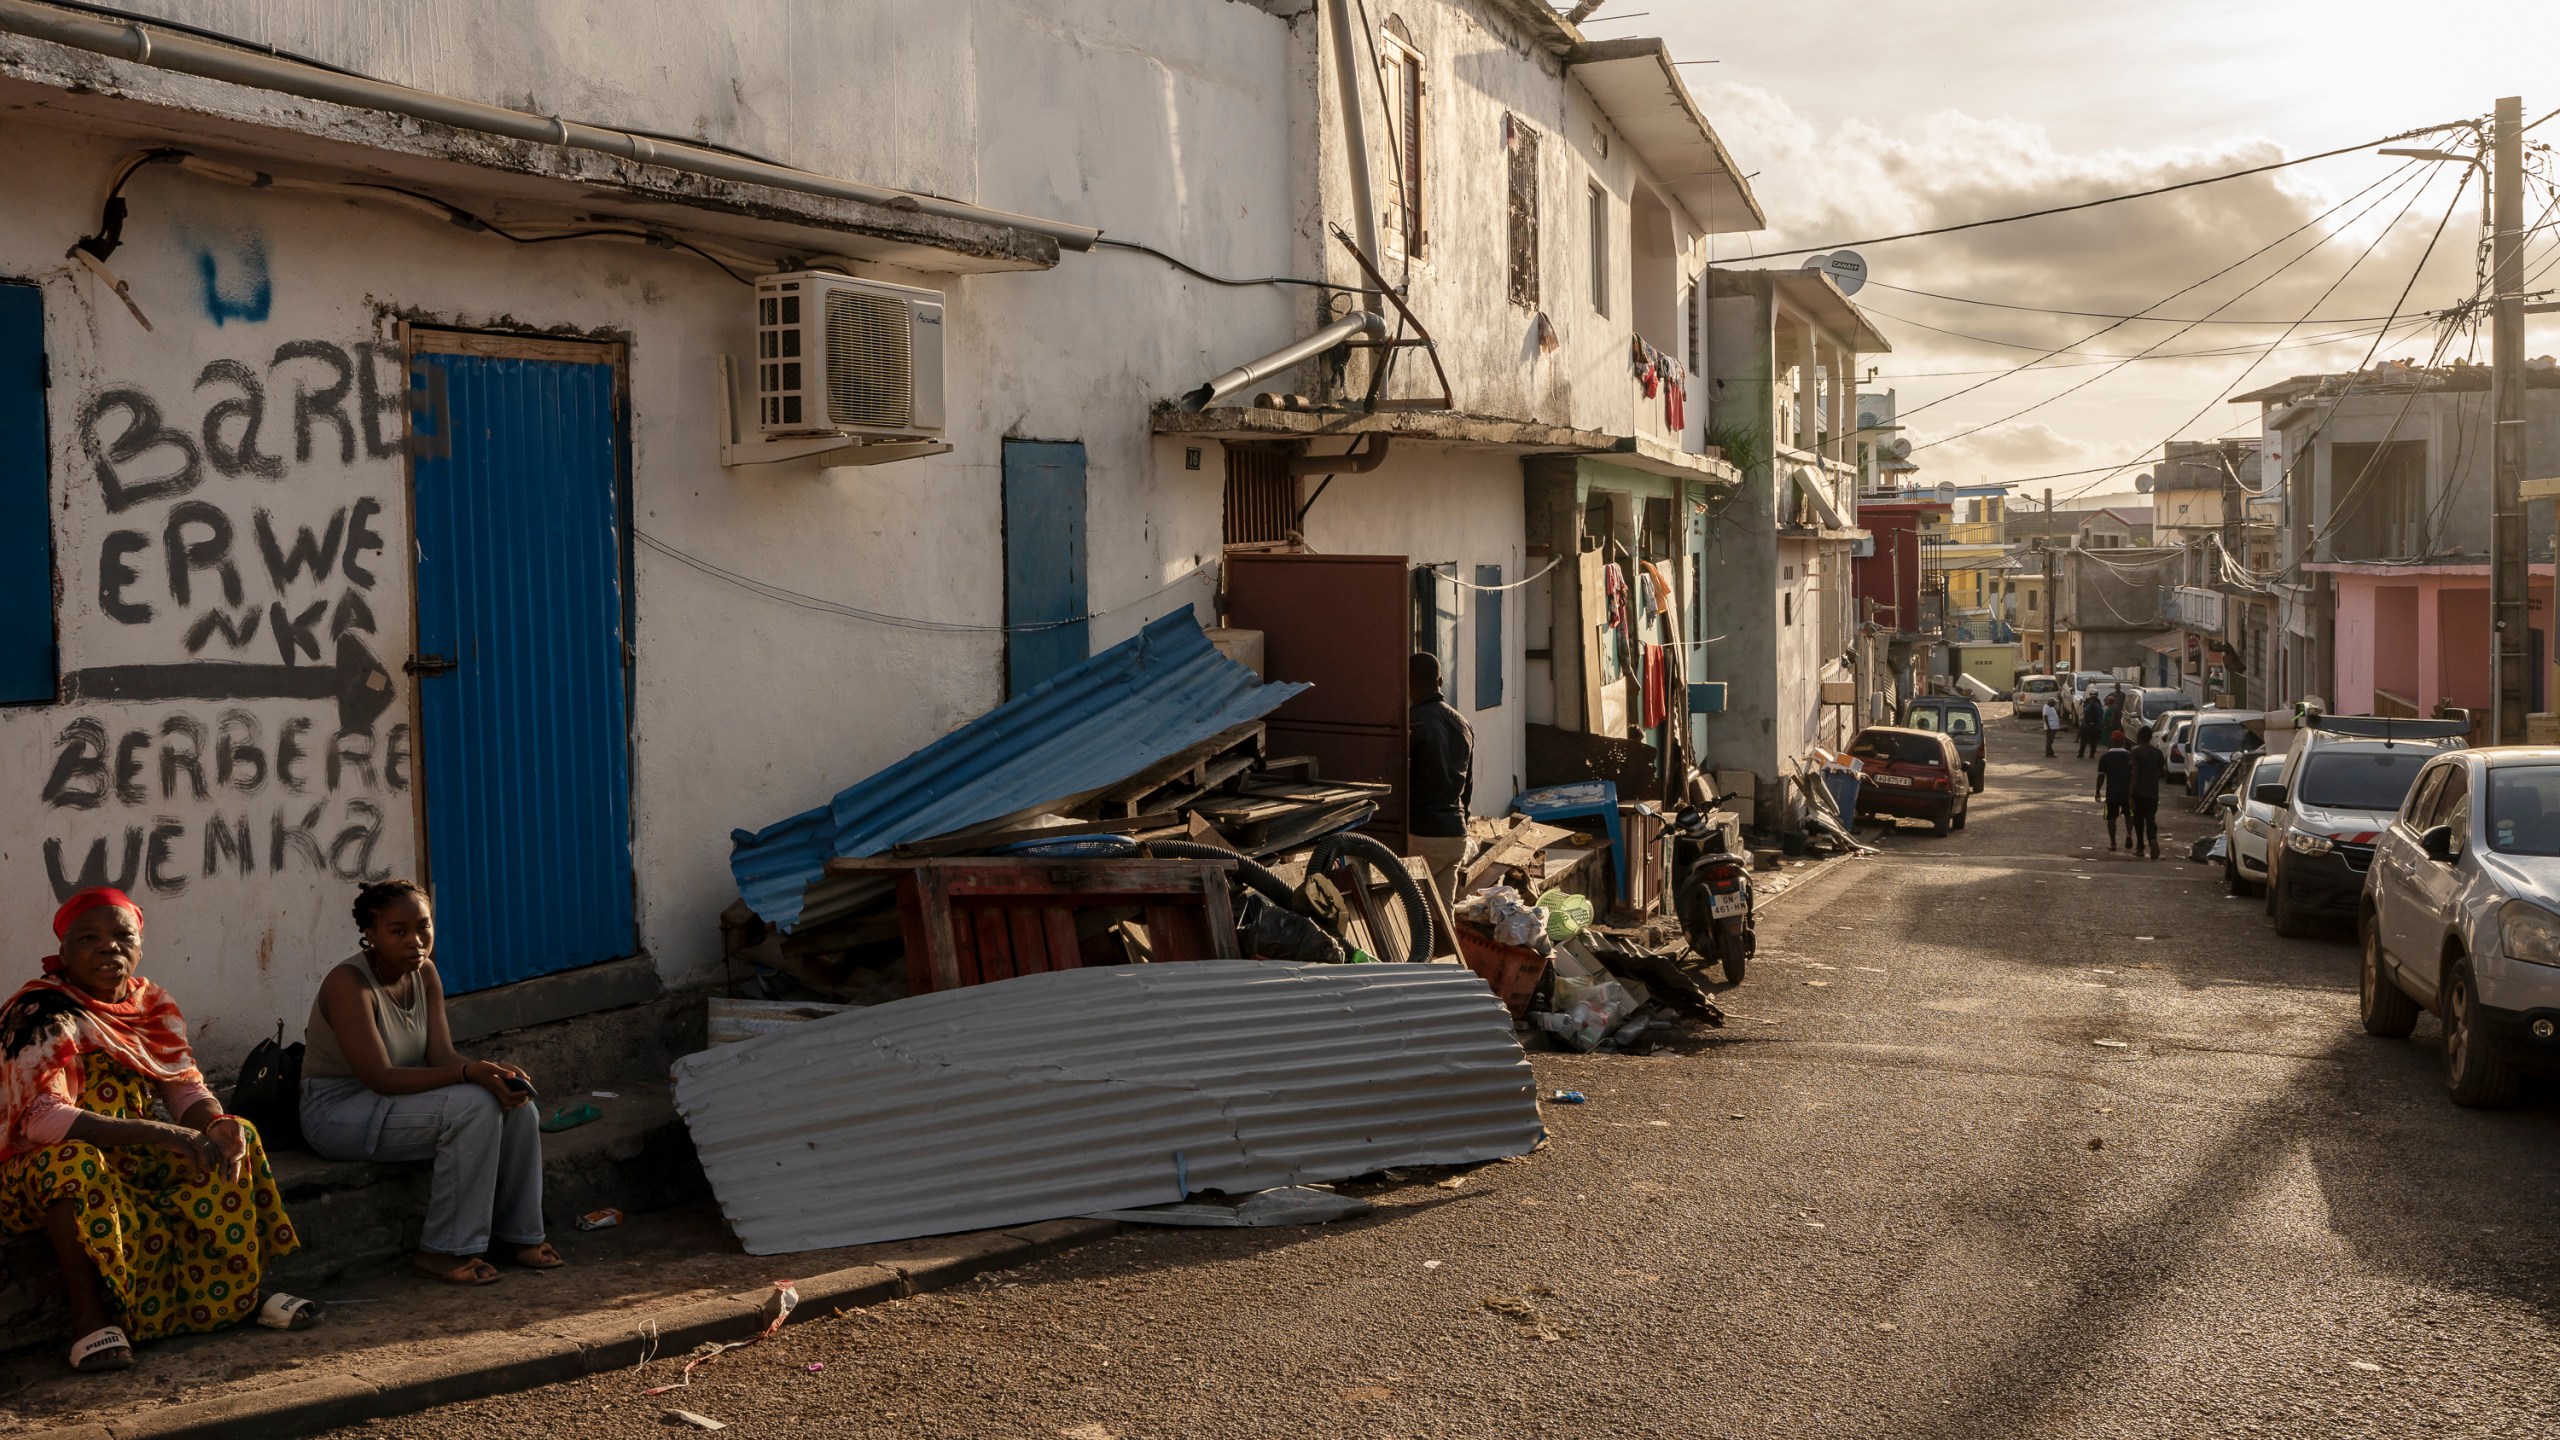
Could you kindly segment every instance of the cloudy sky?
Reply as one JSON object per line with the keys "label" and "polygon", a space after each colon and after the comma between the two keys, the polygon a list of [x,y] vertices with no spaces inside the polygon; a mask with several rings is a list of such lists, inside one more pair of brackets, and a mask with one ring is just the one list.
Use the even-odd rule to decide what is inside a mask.
{"label": "cloudy sky", "polygon": [[[2444,11],[2350,0],[2127,0],[2107,5],[2030,0],[1803,0],[1792,6],[1747,7],[1686,0],[1612,0],[1583,28],[1594,37],[1655,32],[1668,38],[1687,78],[1758,193],[1772,228],[1719,241],[1719,259],[1986,218],[2243,168],[2487,112],[2498,94],[2522,94],[2528,121],[2560,105],[2560,82],[2547,60],[2560,9],[2549,0],[2482,0]],[[2254,431],[2254,409],[2218,399],[2288,375],[2354,367],[2415,273],[2406,311],[2444,307],[2473,293],[2480,183],[2455,196],[2465,166],[2414,164],[2365,152],[2153,199],[1958,235],[1861,247],[1873,280],[1858,298],[1895,345],[1874,385],[1895,388],[1926,480],[2020,480],[2156,455],[2161,439]],[[2139,464],[2110,480],[2094,473],[2049,481],[2065,504],[2128,491]],[[2427,357],[2443,329],[2420,321],[2392,330],[2377,358]],[[2527,275],[2560,258],[2558,226],[2529,238]],[[2528,222],[2560,219],[2551,188],[2528,182]],[[2537,317],[2528,354],[2560,350],[2560,316]],[[2488,358],[2486,327],[2456,338],[2449,353]],[[1929,298],[1912,291],[2101,316],[2067,316]],[[2071,349],[2023,375],[1996,374],[2066,344]],[[2444,230],[2422,272],[2418,261],[2441,222]],[[2560,141],[2560,120],[2527,137]],[[2148,311],[2170,320],[2102,318]]]}

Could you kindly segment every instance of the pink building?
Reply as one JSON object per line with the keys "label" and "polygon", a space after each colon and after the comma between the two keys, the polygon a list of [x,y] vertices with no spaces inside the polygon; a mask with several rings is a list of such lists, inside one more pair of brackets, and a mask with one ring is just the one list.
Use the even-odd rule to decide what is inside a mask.
{"label": "pink building", "polygon": [[[2328,575],[2333,589],[2335,694],[2325,697],[2333,714],[2432,715],[2439,702],[2485,712],[2492,699],[2489,569],[2485,563],[2399,564],[2314,561],[2302,569]],[[2530,566],[2529,595],[2534,711],[2547,708],[2544,692],[2553,588],[2553,565],[2544,563]]]}

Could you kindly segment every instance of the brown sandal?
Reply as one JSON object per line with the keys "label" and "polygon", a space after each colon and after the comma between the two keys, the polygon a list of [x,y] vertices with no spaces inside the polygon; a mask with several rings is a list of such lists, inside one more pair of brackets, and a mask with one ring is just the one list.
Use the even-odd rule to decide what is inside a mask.
{"label": "brown sandal", "polygon": [[535,1245],[514,1250],[509,1256],[513,1263],[527,1269],[539,1271],[561,1268],[566,1264],[565,1260],[549,1242],[541,1242]]}
{"label": "brown sandal", "polygon": [[476,1256],[438,1256],[449,1266],[440,1266],[432,1262],[425,1253],[413,1257],[412,1266],[419,1274],[446,1283],[468,1286],[478,1286],[496,1283],[504,1277],[484,1259]]}

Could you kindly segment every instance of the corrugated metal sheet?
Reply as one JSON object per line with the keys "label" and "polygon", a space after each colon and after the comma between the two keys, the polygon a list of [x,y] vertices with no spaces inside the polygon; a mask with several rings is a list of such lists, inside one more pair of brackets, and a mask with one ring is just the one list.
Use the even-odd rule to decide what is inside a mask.
{"label": "corrugated metal sheet", "polygon": [[[419,652],[453,661],[450,672],[419,676],[422,725],[418,754],[442,972],[449,990],[461,992],[627,956],[635,950],[619,494],[617,350],[594,345],[594,361],[433,352],[447,337],[421,333],[413,363],[430,408],[414,454]],[[472,336],[449,342],[503,351],[505,338]],[[534,342],[538,354],[561,355],[557,342]]]}
{"label": "corrugated metal sheet", "polygon": [[1529,1152],[1543,1136],[1533,1072],[1512,1035],[1510,1015],[1474,972],[1453,965],[1302,965],[1248,960],[1064,970],[902,1000],[688,1057],[676,1064],[676,1102],[731,1225],[749,1253],[773,1254],[976,1229],[1169,1202],[1206,1189],[1232,1194],[1354,1175],[1394,1165],[1469,1163]]}
{"label": "corrugated metal sheet", "polygon": [[822,882],[827,858],[881,854],[900,844],[1027,812],[1109,785],[1220,732],[1261,717],[1308,687],[1268,683],[1215,650],[1186,606],[1148,625],[1140,634],[1068,670],[839,793],[831,803],[756,831],[733,831],[732,869],[746,903],[761,917],[788,929],[842,908],[845,897],[809,892]]}

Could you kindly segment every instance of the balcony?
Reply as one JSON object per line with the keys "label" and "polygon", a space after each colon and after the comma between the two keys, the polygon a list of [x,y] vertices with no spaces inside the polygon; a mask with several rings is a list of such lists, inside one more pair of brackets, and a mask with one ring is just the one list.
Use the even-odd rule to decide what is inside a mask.
{"label": "balcony", "polygon": [[2225,597],[2217,591],[2203,587],[2181,586],[2163,588],[2161,602],[2162,617],[2170,623],[2191,630],[2220,633],[2224,624]]}

